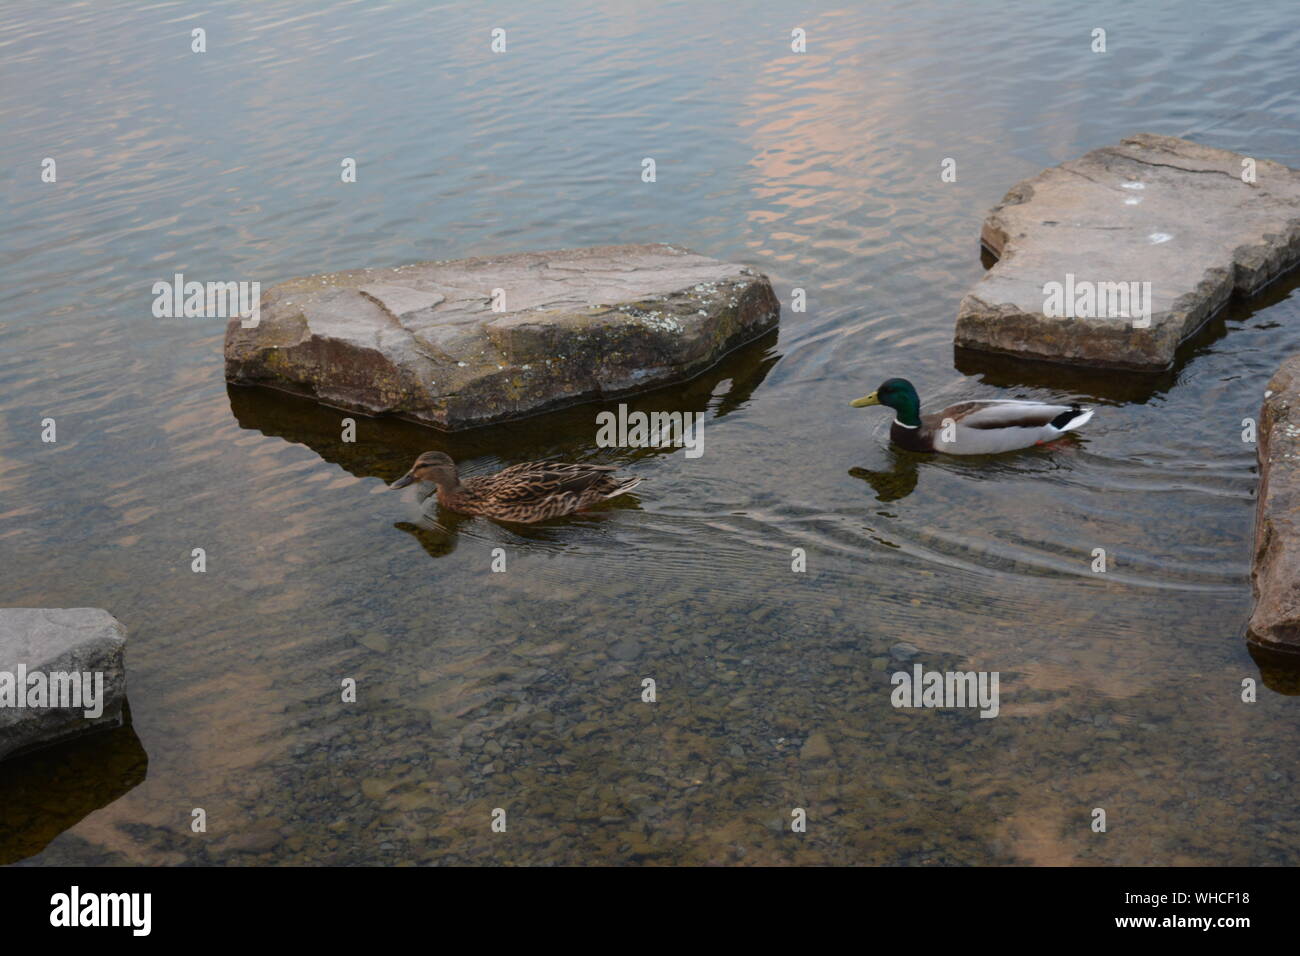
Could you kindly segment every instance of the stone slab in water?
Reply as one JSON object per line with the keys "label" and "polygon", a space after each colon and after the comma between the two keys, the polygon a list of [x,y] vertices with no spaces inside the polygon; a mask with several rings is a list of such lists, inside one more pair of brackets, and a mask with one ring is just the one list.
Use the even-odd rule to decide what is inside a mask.
{"label": "stone slab in water", "polygon": [[1259,423],[1258,450],[1260,473],[1252,564],[1252,587],[1256,603],[1249,625],[1250,641],[1269,650],[1300,655],[1300,354],[1286,360],[1267,386]]}
{"label": "stone slab in water", "polygon": [[[960,303],[955,339],[959,347],[1088,366],[1158,369],[1172,365],[1176,349],[1234,295],[1249,296],[1300,261],[1300,171],[1255,157],[1255,182],[1242,181],[1244,155],[1167,136],[1139,134],[1043,172],[1015,186],[987,216],[980,238],[999,260]],[[1149,328],[1138,328],[1124,318],[1069,318],[1044,315],[1047,282],[1066,283],[1066,273],[1086,282],[1151,282],[1152,307]]]}
{"label": "stone slab in water", "polygon": [[[372,415],[390,414],[451,430],[517,418],[561,406],[629,394],[688,379],[778,324],[780,306],[766,277],[740,265],[721,262],[667,245],[624,245],[422,263],[291,279],[263,293],[259,325],[246,329],[236,317],[228,323],[225,345],[226,377],[233,383],[266,385],[305,394],[327,404]],[[493,297],[504,293],[504,311],[493,311]]]}
{"label": "stone slab in water", "polygon": [[27,675],[102,673],[102,713],[93,719],[85,717],[85,707],[9,707],[0,685],[0,759],[48,746],[90,732],[122,725],[125,684],[124,655],[127,631],[108,611],[92,608],[0,608],[0,682],[18,678],[24,668]]}

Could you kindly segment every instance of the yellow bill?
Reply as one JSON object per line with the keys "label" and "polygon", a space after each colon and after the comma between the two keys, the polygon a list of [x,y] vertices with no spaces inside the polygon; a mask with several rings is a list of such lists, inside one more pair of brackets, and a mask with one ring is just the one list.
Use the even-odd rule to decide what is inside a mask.
{"label": "yellow bill", "polygon": [[879,405],[880,403],[876,391],[865,396],[854,400],[849,405],[858,408]]}

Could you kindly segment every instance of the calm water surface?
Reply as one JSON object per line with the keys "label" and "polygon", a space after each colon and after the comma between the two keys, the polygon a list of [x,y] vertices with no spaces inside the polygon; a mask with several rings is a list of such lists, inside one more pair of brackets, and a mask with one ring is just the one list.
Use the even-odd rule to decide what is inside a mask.
{"label": "calm water surface", "polygon": [[[1300,17],[1293,4],[1160,3],[896,2],[782,10],[782,4],[18,3],[0,5],[0,147],[5,217],[0,249],[0,603],[106,607],[128,626],[131,729],[0,767],[0,862],[59,863],[1300,863],[1300,706],[1286,681],[1258,669],[1243,645],[1256,465],[1239,432],[1281,358],[1300,349],[1300,303],[1294,279],[1220,318],[1160,377],[1082,373],[953,354],[956,303],[982,272],[976,240],[984,213],[1020,178],[1137,130],[1180,135],[1300,167]],[[450,438],[407,424],[360,419],[357,443],[340,442],[339,412],[223,382],[221,320],[152,318],[152,283],[172,277],[257,280],[429,259],[631,241],[665,241],[766,271],[785,305],[780,329],[689,385],[637,399],[635,407],[704,411],[706,454],[597,450],[593,406]],[[444,516],[435,528],[385,483],[433,447],[480,471],[545,455],[614,462],[648,478],[635,500],[596,515],[521,530]],[[888,448],[885,415],[846,404],[893,374],[914,379],[929,402],[1010,395],[1101,404],[1079,443],[988,460],[926,461]],[[911,651],[928,668],[1000,671],[1002,715],[892,709],[888,676]],[[808,834],[788,833],[791,807],[808,809]],[[493,26],[507,28],[508,54],[488,52]],[[1114,569],[1091,574],[1093,548],[1106,548]],[[1262,681],[1257,704],[1239,701],[1245,677]],[[808,53],[789,52],[792,27],[808,30]],[[208,53],[188,52],[194,26],[207,29]],[[56,186],[38,180],[44,156],[58,161]],[[642,157],[657,159],[658,183],[640,183]],[[358,159],[359,182],[338,182],[346,156]],[[487,826],[494,807],[508,810],[507,836]],[[1108,54],[1089,51],[1095,26],[1108,30]],[[39,441],[45,416],[57,418],[58,444]],[[639,702],[645,676],[657,680],[659,703]],[[790,572],[792,548],[807,549],[808,573]],[[345,677],[359,683],[357,704],[338,701]],[[1092,808],[1107,810],[1108,833],[1090,832]],[[193,808],[207,810],[208,833],[189,831]],[[807,289],[807,312],[789,311],[792,288]],[[957,160],[957,182],[939,181],[943,158]],[[497,547],[508,553],[507,574],[488,571]],[[195,547],[207,550],[207,573],[189,570]]]}

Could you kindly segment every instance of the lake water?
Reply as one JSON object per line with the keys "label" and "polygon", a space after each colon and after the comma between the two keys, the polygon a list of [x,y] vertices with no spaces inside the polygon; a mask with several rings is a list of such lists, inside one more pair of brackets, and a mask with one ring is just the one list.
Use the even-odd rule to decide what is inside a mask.
{"label": "lake water", "polygon": [[[39,3],[0,5],[0,149],[6,219],[0,242],[0,599],[7,606],[104,606],[127,626],[131,729],[0,766],[0,861],[45,864],[415,863],[1300,864],[1300,704],[1287,677],[1261,672],[1243,643],[1257,464],[1240,431],[1281,358],[1300,350],[1300,304],[1294,278],[1218,318],[1162,376],[1096,374],[953,354],[956,304],[982,273],[977,237],[984,214],[1019,179],[1138,130],[1176,135],[1300,167],[1300,18],[1293,3],[877,3],[785,10],[786,4]],[[705,455],[596,449],[594,406],[451,437],[404,423],[359,419],[357,443],[340,441],[340,412],[223,382],[222,320],[153,318],[153,282],[172,278],[273,282],[299,274],[495,253],[639,241],[664,241],[768,273],[784,306],[780,329],[688,385],[635,399],[633,407],[705,412]],[[425,449],[443,449],[475,473],[547,455],[614,463],[649,479],[624,506],[527,530],[451,517],[423,528],[412,502],[384,487]],[[886,413],[847,406],[888,376],[911,377],[930,406],[975,396],[1073,399],[1101,406],[1077,443],[984,460],[928,460],[889,449]],[[889,674],[911,665],[1001,673],[1001,714],[892,708]],[[357,158],[358,182],[340,183],[342,158]],[[507,29],[507,53],[489,51],[491,28]],[[1258,702],[1241,702],[1242,679],[1260,681]],[[207,30],[207,53],[190,53],[192,28]],[[808,811],[808,832],[789,832],[794,807]],[[641,703],[642,678],[656,680],[658,703]],[[57,160],[57,184],[40,182],[45,156]],[[40,441],[44,417],[56,418],[58,443]],[[807,30],[807,53],[790,52],[793,28]],[[645,156],[657,160],[657,183],[640,182]],[[790,311],[793,288],[807,289],[808,311]],[[343,679],[358,682],[358,702],[340,702]],[[1091,52],[1093,28],[1107,30],[1107,53]],[[792,549],[806,549],[808,571],[791,572]],[[506,551],[507,573],[490,572],[493,548]],[[192,549],[206,549],[207,573],[191,571]],[[507,833],[490,830],[493,809],[507,810]],[[956,159],[957,182],[940,181],[943,159]],[[1093,808],[1106,810],[1107,833],[1092,832]],[[1098,546],[1114,566],[1090,571]]]}

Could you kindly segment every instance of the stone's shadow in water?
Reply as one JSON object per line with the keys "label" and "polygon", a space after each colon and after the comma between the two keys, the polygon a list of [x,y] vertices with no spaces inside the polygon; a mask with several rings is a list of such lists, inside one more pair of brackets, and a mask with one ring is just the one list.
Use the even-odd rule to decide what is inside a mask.
{"label": "stone's shadow in water", "polygon": [[[309,447],[326,460],[359,477],[380,477],[388,483],[403,475],[421,452],[436,450],[450,455],[468,476],[476,472],[474,460],[487,457],[502,462],[484,468],[492,471],[503,465],[552,458],[622,465],[651,456],[672,453],[674,448],[597,448],[595,415],[625,403],[629,411],[713,413],[705,421],[720,418],[745,405],[781,356],[775,350],[780,330],[774,330],[729,354],[719,363],[689,381],[633,396],[579,404],[515,421],[449,433],[393,417],[372,418],[356,412],[326,407],[308,398],[263,387],[226,385],[233,415],[241,427]],[[341,420],[349,416],[357,421],[355,442],[343,442]]]}
{"label": "stone's shadow in water", "polygon": [[146,780],[149,759],[131,725],[129,707],[124,707],[124,725],[106,731],[86,735],[54,747],[32,752],[5,762],[0,771],[0,865],[8,865],[41,852],[51,841],[95,811],[109,805]]}
{"label": "stone's shadow in water", "polygon": [[[1040,389],[1062,395],[1077,395],[1089,400],[1111,405],[1144,404],[1171,390],[1178,380],[1179,371],[1188,359],[1177,361],[1171,369],[1148,372],[1075,366],[993,353],[982,352],[954,346],[954,368],[966,376],[979,378],[984,384],[1003,390],[1022,388]],[[1217,319],[1209,325],[1219,324]]]}
{"label": "stone's shadow in water", "polygon": [[1286,299],[1300,287],[1300,269],[1280,277],[1247,301],[1234,298],[1176,350],[1174,363],[1167,369],[1150,371],[1093,368],[977,351],[954,346],[954,368],[966,376],[978,376],[985,384],[1004,389],[1023,387],[1080,395],[1105,404],[1144,404],[1172,390],[1189,364],[1208,352],[1232,330],[1230,326],[1247,322],[1257,313]]}
{"label": "stone's shadow in water", "polygon": [[1290,696],[1300,696],[1300,654],[1285,653],[1261,646],[1253,641],[1247,632],[1246,643],[1249,654],[1259,668],[1261,682],[1270,690],[1281,695]]}

